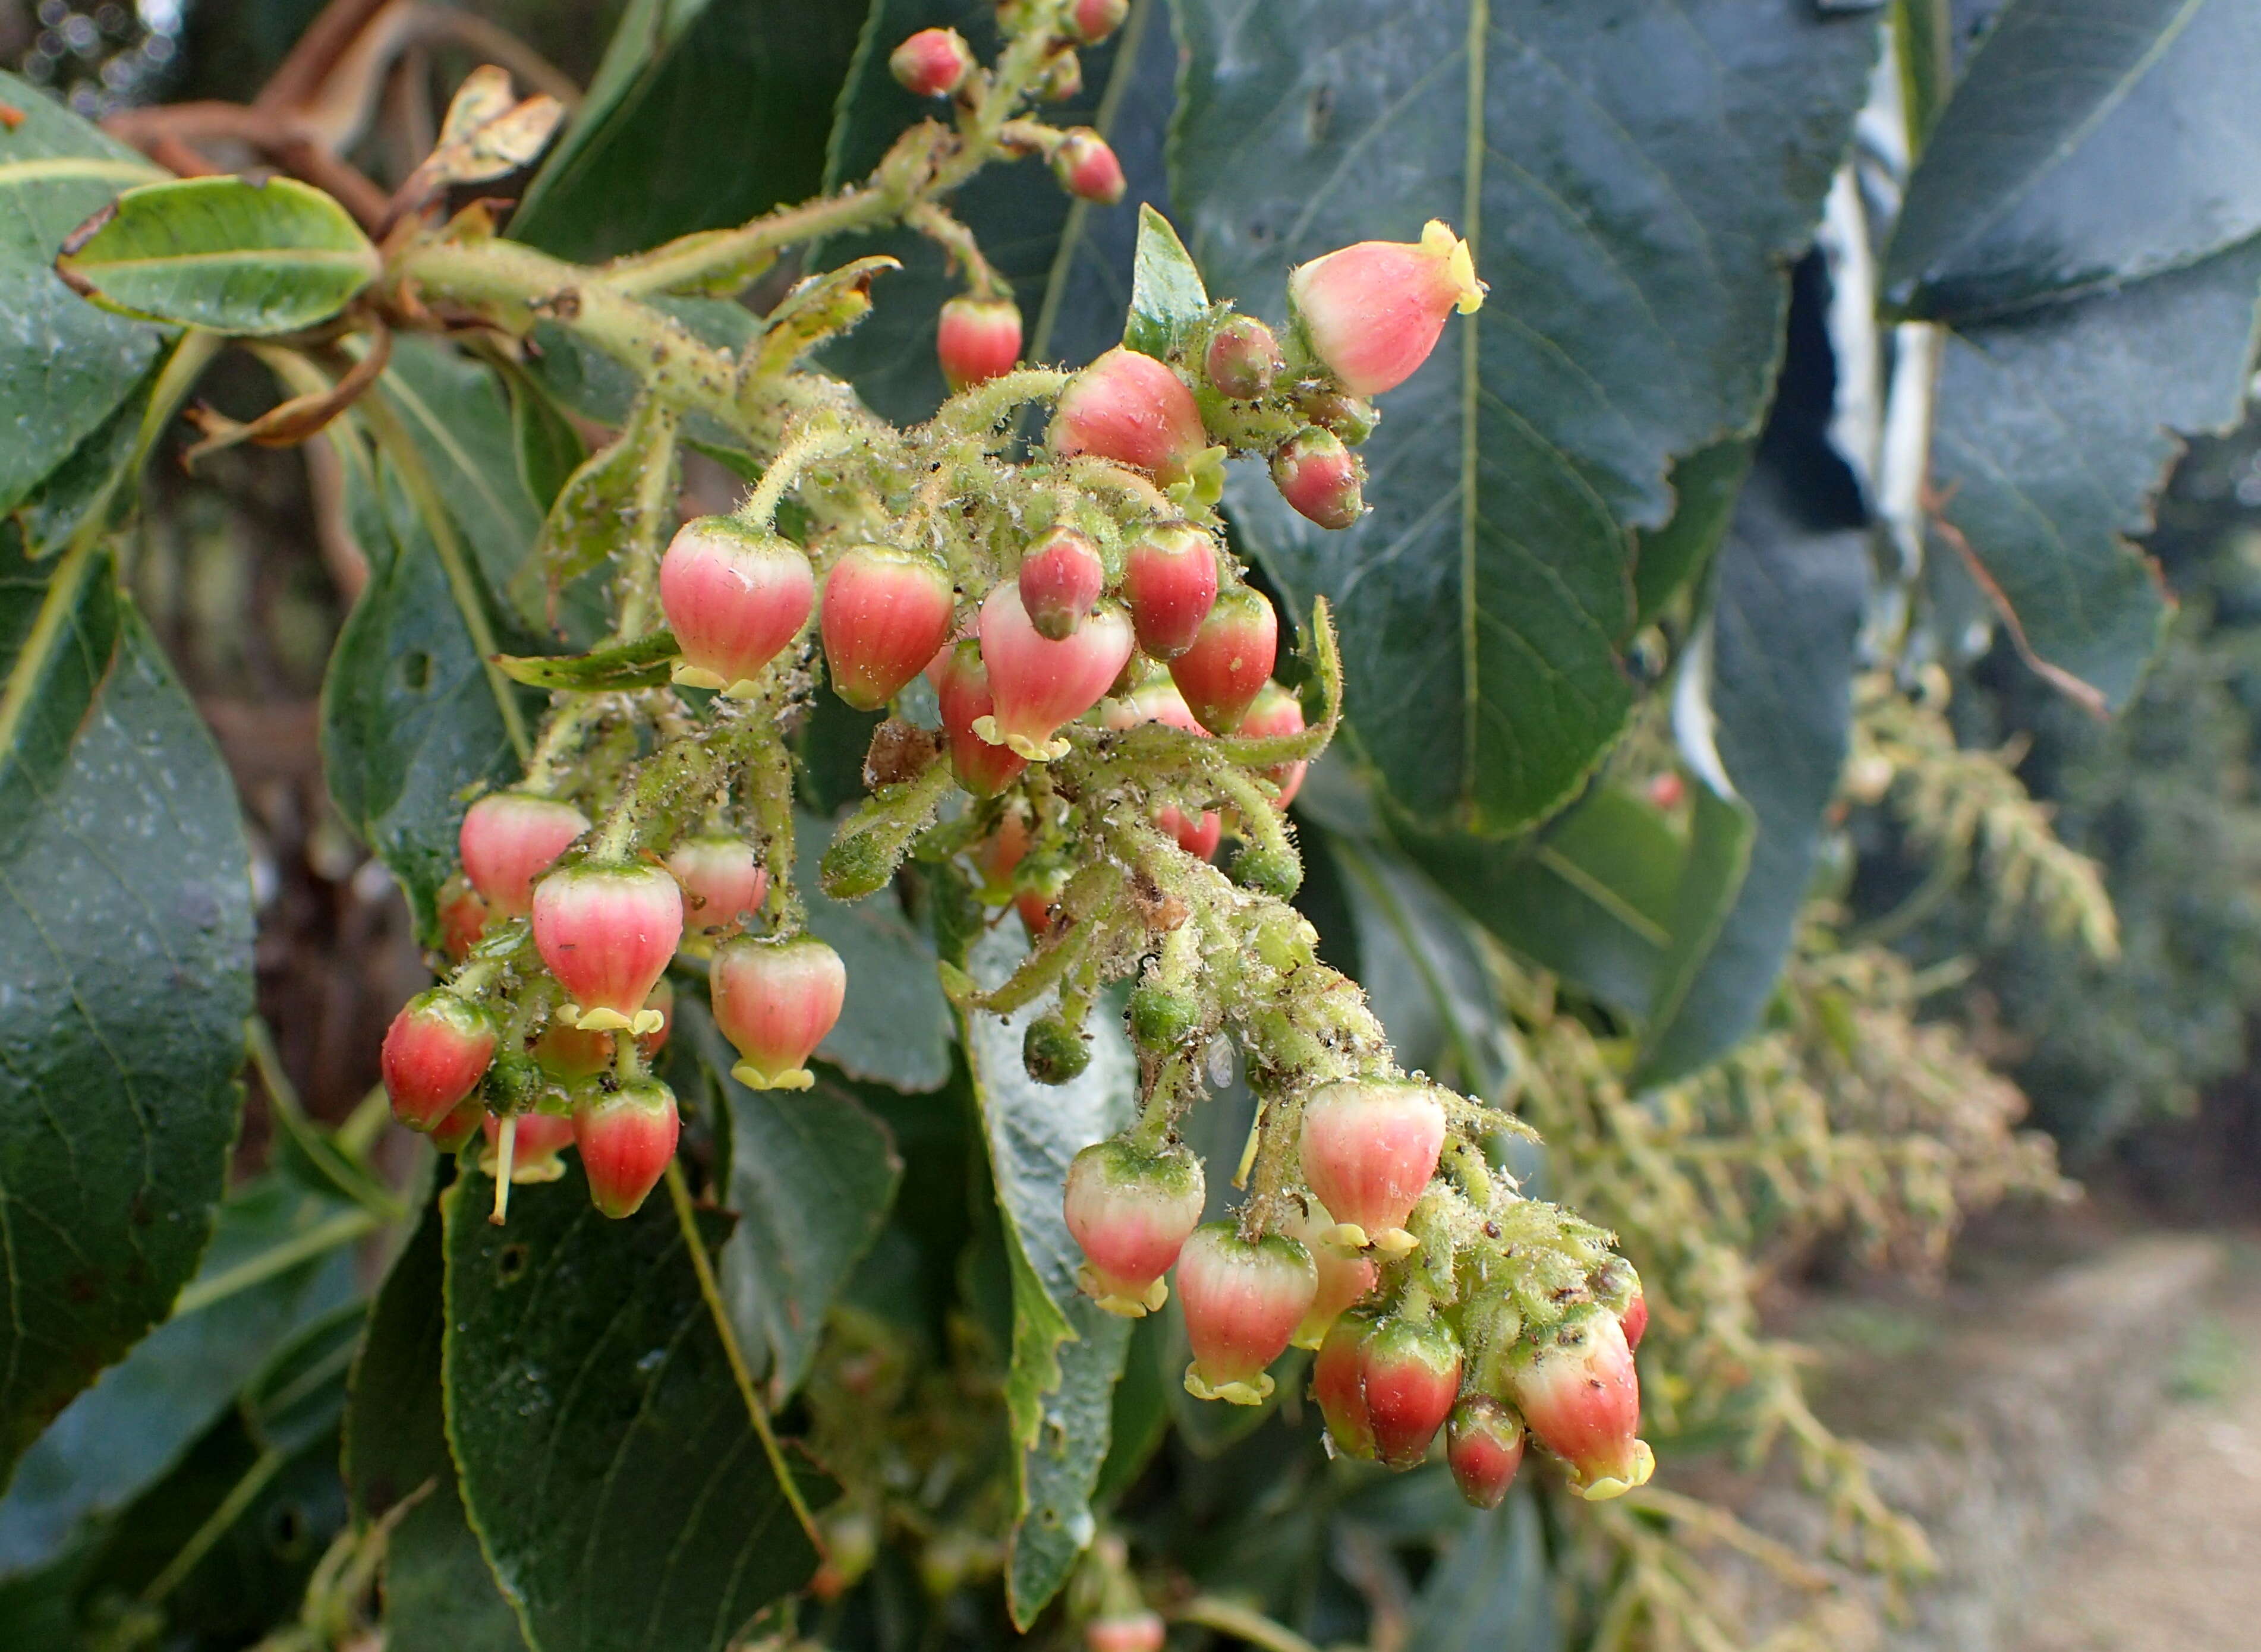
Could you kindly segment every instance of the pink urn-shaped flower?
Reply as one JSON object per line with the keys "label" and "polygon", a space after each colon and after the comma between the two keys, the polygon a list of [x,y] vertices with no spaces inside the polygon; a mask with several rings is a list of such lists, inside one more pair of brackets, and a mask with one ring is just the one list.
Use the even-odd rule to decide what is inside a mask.
{"label": "pink urn-shaped flower", "polygon": [[484,1010],[443,988],[433,988],[415,997],[397,1014],[383,1041],[380,1055],[381,1075],[396,1119],[413,1130],[433,1131],[471,1093],[492,1064],[498,1041],[494,1026]]}
{"label": "pink urn-shaped flower", "polygon": [[1246,1405],[1261,1404],[1275,1386],[1266,1368],[1285,1350],[1317,1291],[1312,1260],[1301,1243],[1274,1234],[1251,1242],[1239,1237],[1235,1222],[1225,1220],[1202,1226],[1188,1240],[1179,1258],[1177,1284],[1193,1358],[1185,1376],[1185,1388],[1196,1398]]}
{"label": "pink urn-shaped flower", "polygon": [[606,1216],[620,1219],[634,1213],[662,1176],[674,1153],[679,1133],[679,1117],[675,1097],[665,1084],[647,1076],[628,1080],[618,1091],[585,1100],[574,1110],[572,1130],[595,1206]]}
{"label": "pink urn-shaped flower", "polygon": [[1312,1367],[1311,1392],[1319,1406],[1334,1449],[1344,1455],[1369,1460],[1375,1456],[1375,1444],[1364,1393],[1367,1343],[1382,1323],[1378,1310],[1354,1307],[1340,1315],[1324,1336]]}
{"label": "pink urn-shaped flower", "polygon": [[1139,647],[1152,658],[1167,662],[1192,647],[1218,595],[1217,545],[1208,533],[1188,523],[1176,521],[1151,526],[1126,552],[1121,592],[1130,611]]}
{"label": "pink urn-shaped flower", "polygon": [[750,528],[726,517],[708,517],[686,523],[677,532],[662,559],[659,576],[660,604],[681,654],[673,678],[681,684],[743,696],[752,692],[764,669],[799,634],[811,614],[815,584],[808,558],[799,547],[776,533]]}
{"label": "pink urn-shaped flower", "polygon": [[1277,657],[1277,617],[1269,601],[1253,589],[1240,585],[1220,594],[1202,623],[1192,646],[1169,662],[1169,672],[1198,722],[1220,735],[1233,733],[1268,679]]}
{"label": "pink urn-shaped flower", "polygon": [[728,834],[710,833],[687,839],[667,855],[665,865],[682,888],[687,926],[696,933],[714,933],[727,928],[758,910],[766,894],[767,876],[750,845]]}
{"label": "pink urn-shaped flower", "polygon": [[1639,1384],[1633,1355],[1618,1318],[1602,1309],[1575,1315],[1514,1350],[1509,1362],[1511,1397],[1533,1436],[1570,1469],[1573,1487],[1590,1501],[1611,1498],[1645,1484],[1654,1469],[1653,1453],[1638,1436],[1640,1416]]}
{"label": "pink urn-shaped flower", "polygon": [[950,634],[955,591],[948,569],[930,554],[885,546],[861,546],[844,552],[825,577],[820,630],[834,691],[858,710],[878,711],[922,671]]}
{"label": "pink urn-shaped flower", "polygon": [[819,939],[805,934],[785,939],[743,937],[726,943],[717,953],[709,976],[714,1023],[742,1055],[732,1075],[756,1090],[808,1089],[815,1080],[805,1063],[837,1022],[844,1002],[846,972],[837,952]]}
{"label": "pink urn-shaped flower", "polygon": [[1095,706],[1121,674],[1134,647],[1130,624],[1119,608],[1103,603],[1069,638],[1056,641],[1041,635],[1029,617],[1015,583],[1001,582],[984,601],[979,620],[980,649],[994,710],[972,725],[979,738],[1007,747],[1031,762],[1065,755],[1068,742],[1056,737],[1058,729]]}
{"label": "pink urn-shaped flower", "polygon": [[487,1143],[481,1157],[481,1169],[492,1176],[500,1170],[503,1126],[506,1121],[511,1126],[510,1182],[519,1184],[532,1184],[556,1181],[565,1173],[559,1154],[574,1143],[574,1126],[570,1118],[531,1112],[515,1114],[509,1122],[488,1114],[480,1121]]}
{"label": "pink urn-shaped flower", "polygon": [[1083,1290],[1108,1312],[1133,1319],[1161,1306],[1169,1295],[1162,1277],[1176,1263],[1184,1243],[1200,1221],[1206,1191],[1200,1160],[1181,1146],[1168,1145],[1150,1153],[1118,1138],[1080,1150],[1070,1166],[1064,1193],[1065,1221],[1087,1258],[1079,1277]]}
{"label": "pink urn-shaped flower", "polygon": [[1067,383],[1056,403],[1051,430],[1052,450],[1062,457],[1091,455],[1147,472],[1167,483],[1188,478],[1209,452],[1209,440],[1192,392],[1166,365],[1151,357],[1118,347],[1105,353]]}
{"label": "pink urn-shaped flower", "polygon": [[955,392],[987,382],[1010,371],[1018,361],[1023,337],[1021,312],[1010,298],[962,297],[947,301],[940,310],[937,338],[937,359],[950,388]]}
{"label": "pink urn-shaped flower", "polygon": [[664,1023],[664,1014],[646,1005],[682,937],[683,897],[674,877],[660,867],[585,864],[551,872],[535,888],[533,910],[533,938],[546,967],[575,1002],[560,1012],[560,1019],[584,1030],[655,1032]]}
{"label": "pink urn-shaped flower", "polygon": [[1418,243],[1365,241],[1328,254],[1293,270],[1288,282],[1291,311],[1311,354],[1354,396],[1373,396],[1394,389],[1418,368],[1434,348],[1450,312],[1472,313],[1482,304],[1486,288],[1475,276],[1468,247],[1439,220],[1430,221]]}
{"label": "pink urn-shaped flower", "polygon": [[585,815],[570,803],[522,792],[498,792],[481,797],[470,805],[460,827],[458,845],[466,878],[495,914],[521,916],[530,910],[532,884],[591,824]]}
{"label": "pink urn-shaped flower", "polygon": [[1362,496],[1363,466],[1361,461],[1334,433],[1314,426],[1307,428],[1274,451],[1269,468],[1274,484],[1291,508],[1319,526],[1337,531],[1353,526],[1366,511]]}
{"label": "pink urn-shaped flower", "polygon": [[1306,1183],[1338,1221],[1327,1241],[1358,1249],[1370,1244],[1389,1253],[1403,1254],[1416,1243],[1403,1226],[1436,1170],[1446,1128],[1444,1108],[1431,1087],[1413,1082],[1342,1081],[1320,1087],[1305,1099],[1301,1126],[1300,1155]]}
{"label": "pink urn-shaped flower", "polygon": [[1028,760],[1008,747],[986,740],[973,731],[976,721],[994,716],[994,702],[978,641],[969,640],[945,645],[930,665],[927,675],[936,689],[942,726],[948,741],[953,775],[959,785],[975,797],[996,797],[1028,767]]}
{"label": "pink urn-shaped flower", "polygon": [[1378,1326],[1364,1345],[1362,1384],[1365,1407],[1378,1459],[1387,1466],[1401,1470],[1418,1466],[1448,1416],[1459,1388],[1463,1356],[1458,1340],[1443,1319],[1394,1317]]}
{"label": "pink urn-shaped flower", "polygon": [[1324,1205],[1315,1198],[1307,1199],[1303,1212],[1286,1226],[1289,1235],[1305,1245],[1313,1258],[1317,1283],[1313,1302],[1292,1339],[1296,1346],[1315,1350],[1321,1348],[1336,1321],[1373,1291],[1379,1281],[1379,1267],[1374,1259],[1326,1242],[1324,1237],[1336,1224]]}
{"label": "pink urn-shaped flower", "polygon": [[1525,1428],[1511,1409],[1492,1397],[1479,1394],[1462,1398],[1454,1407],[1446,1425],[1446,1458],[1454,1480],[1467,1502],[1486,1510],[1499,1505],[1517,1474],[1525,1452]]}
{"label": "pink urn-shaped flower", "polygon": [[[1274,738],[1303,733],[1307,727],[1298,697],[1276,682],[1268,682],[1260,691],[1234,733],[1243,739]],[[1296,761],[1273,766],[1263,772],[1281,790],[1275,805],[1284,811],[1298,793],[1309,765],[1307,761]]]}
{"label": "pink urn-shaped flower", "polygon": [[1056,528],[1024,552],[1016,580],[1023,609],[1035,630],[1045,639],[1057,641],[1070,637],[1095,604],[1104,588],[1107,572],[1096,547],[1086,535],[1072,528]]}

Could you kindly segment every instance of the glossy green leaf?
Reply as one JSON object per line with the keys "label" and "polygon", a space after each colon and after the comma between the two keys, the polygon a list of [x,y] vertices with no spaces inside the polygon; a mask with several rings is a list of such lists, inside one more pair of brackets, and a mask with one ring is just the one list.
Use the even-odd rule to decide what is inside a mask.
{"label": "glossy green leaf", "polygon": [[1326,0],[1288,8],[1241,0],[1182,0],[1180,16],[1190,54],[1172,156],[1180,223],[1213,292],[1277,322],[1288,266],[1362,238],[1412,239],[1435,217],[1467,233],[1492,294],[1477,317],[1454,321],[1428,365],[1382,402],[1385,422],[1366,447],[1370,515],[1334,533],[1303,523],[1253,473],[1230,494],[1239,523],[1296,612],[1323,592],[1337,604],[1354,734],[1405,806],[1432,819],[1497,833],[1539,818],[1568,799],[1623,724],[1633,697],[1619,657],[1636,620],[1633,534],[1669,520],[1671,461],[1755,428],[1780,349],[1789,258],[1805,244],[1863,98],[1880,38],[1876,16],[1821,14],[1806,0],[1499,0],[1410,7],[1384,0]]}
{"label": "glossy green leaf", "polygon": [[89,300],[121,315],[238,334],[293,333],[336,315],[377,274],[378,253],[343,207],[323,191],[286,177],[209,176],[166,181],[130,189],[68,241],[54,267],[63,280]]}
{"label": "glossy green leaf", "polygon": [[1701,1065],[1713,1052],[1713,1031],[1684,1026],[1681,1014],[1706,970],[1713,967],[1713,953],[1741,894],[1749,869],[1757,822],[1751,807],[1733,793],[1718,791],[1698,773],[1693,783],[1690,841],[1674,904],[1672,935],[1647,1020],[1643,1028],[1635,1076],[1636,1085],[1666,1082]]}
{"label": "glossy green leaf", "polygon": [[849,4],[806,4],[795,0],[632,0],[623,12],[585,101],[528,190],[509,230],[513,237],[580,262],[643,249],[686,232],[741,223],[777,204],[808,197],[821,185],[828,122],[863,22],[860,7]]}
{"label": "glossy green leaf", "polygon": [[609,690],[665,685],[671,679],[671,662],[678,652],[673,633],[664,629],[629,642],[576,656],[504,655],[499,661],[505,673],[516,682],[547,690]]}
{"label": "glossy green leaf", "polygon": [[12,511],[39,483],[97,432],[143,378],[164,336],[162,330],[98,311],[65,286],[53,270],[54,254],[73,229],[128,187],[163,176],[161,169],[17,77],[0,72],[0,99],[23,114],[21,124],[0,133],[0,511]]}
{"label": "glossy green leaf", "polygon": [[499,1591],[465,1518],[444,1426],[441,1364],[443,1334],[443,1226],[436,1202],[427,1206],[377,1294],[354,1368],[344,1428],[343,1471],[357,1520],[392,1519],[386,1541],[383,1591],[384,1631],[389,1652],[520,1652],[526,1644],[515,1615]]}
{"label": "glossy green leaf", "polygon": [[851,1077],[882,1083],[901,1091],[930,1092],[948,1080],[954,1018],[939,984],[932,946],[906,919],[891,890],[851,905],[835,901],[822,893],[817,875],[822,852],[831,839],[831,825],[802,813],[796,818],[797,880],[808,909],[808,929],[839,952],[847,968],[848,985],[842,1017],[816,1053]]}
{"label": "glossy green leaf", "polygon": [[[468,561],[456,582],[389,461],[374,454],[343,419],[329,435],[346,468],[349,521],[370,562],[370,578],[339,633],[323,687],[321,737],[325,776],[340,813],[401,882],[421,923],[427,923],[437,886],[453,871],[465,787],[514,777],[520,766],[496,687],[458,594],[466,589],[490,635],[502,630],[500,610]],[[506,683],[524,722],[539,714],[540,695]]]}
{"label": "glossy green leaf", "polygon": [[92,511],[103,512],[105,526],[120,519],[134,493],[133,478],[124,474],[139,454],[141,428],[158,374],[154,366],[104,423],[90,434],[32,491],[23,505],[18,521],[35,562],[61,552]]}
{"label": "glossy green leaf", "polygon": [[1560,1652],[1565,1642],[1554,1598],[1554,1578],[1548,1563],[1538,1499],[1527,1487],[1518,1487],[1499,1508],[1468,1516],[1439,1563],[1425,1580],[1415,1603],[1406,1645],[1430,1652]]}
{"label": "glossy green leaf", "polygon": [[[1086,1072],[1065,1085],[1045,1086],[1029,1079],[1021,1058],[1023,1032],[1042,1005],[1005,1019],[980,1012],[966,1016],[964,1034],[1003,1227],[1014,1307],[1012,1362],[1006,1398],[1016,1448],[1018,1505],[1007,1564],[1008,1599],[1016,1624],[1025,1628],[1062,1585],[1096,1529],[1090,1502],[1109,1448],[1111,1398],[1130,1340],[1129,1322],[1097,1309],[1076,1285],[1080,1252],[1066,1226],[1060,1205],[1068,1163],[1081,1148],[1116,1133],[1131,1116],[1137,1084],[1135,1059],[1116,1019],[1100,1010],[1091,1017],[1092,1058]],[[974,947],[968,967],[978,982],[1002,980],[1023,948],[1008,928],[991,931]]]}
{"label": "glossy green leaf", "polygon": [[773,1474],[737,1391],[674,1212],[664,1193],[628,1220],[612,1221],[594,1210],[576,1161],[558,1183],[515,1189],[506,1226],[491,1224],[492,1181],[470,1172],[445,1193],[447,1328],[443,1362],[448,1426],[470,1523],[535,1652],[723,1652],[761,1607],[807,1582],[817,1559]]}
{"label": "glossy green leaf", "polygon": [[2186,433],[2228,430],[2242,415],[2261,285],[2261,236],[2196,264],[2127,286],[1962,328],[1947,339],[1934,429],[1933,480],[1948,533],[1933,535],[1937,554],[1966,550],[1974,572],[2013,624],[2024,647],[2059,686],[2097,709],[2125,705],[2167,622],[2167,603],[2155,567],[2121,536],[2147,532],[2156,494]]}
{"label": "glossy green leaf", "polygon": [[[1753,824],[1746,874],[1735,881],[1737,812],[1699,799],[1696,838],[1681,884],[1680,933],[1636,1083],[1654,1083],[1695,1069],[1740,1042],[1758,1025],[1789,955],[1814,872],[1826,811],[1834,796],[1849,737],[1855,640],[1869,585],[1868,544],[1858,532],[1819,532],[1800,522],[1762,472],[1746,490],[1719,565],[1708,701],[1718,761]],[[1734,904],[1721,916],[1707,919],[1719,889],[1734,884]],[[1712,934],[1698,967],[1690,962],[1706,930]]]}
{"label": "glossy green leaf", "polygon": [[1739,438],[1683,457],[1673,467],[1671,481],[1676,504],[1672,518],[1662,528],[1637,536],[1635,577],[1638,622],[1645,625],[1655,619],[1708,565],[1725,534],[1752,461],[1754,443]]}
{"label": "glossy green leaf", "polygon": [[826,1070],[808,1092],[752,1091],[729,1076],[737,1056],[714,1026],[703,1004],[678,997],[674,1043],[690,1060],[678,1062],[676,1090],[727,1109],[731,1155],[727,1205],[739,1218],[718,1259],[722,1291],[744,1350],[772,1406],[782,1405],[809,1373],[828,1312],[885,1223],[904,1168],[886,1128],[867,1110],[845,1082]]}
{"label": "glossy green leaf", "polygon": [[1132,290],[1123,338],[1127,348],[1164,360],[1183,343],[1192,326],[1206,317],[1210,304],[1198,270],[1173,226],[1150,204],[1140,208],[1138,236],[1134,258]]}
{"label": "glossy green leaf", "polygon": [[1507,946],[1613,1006],[1635,1016],[1647,1014],[1671,942],[1674,900],[1685,847],[1658,812],[1622,787],[1604,782],[1527,840],[1505,845],[1465,834],[1398,834],[1410,855],[1451,898]]}
{"label": "glossy green leaf", "polygon": [[[284,1335],[346,1301],[353,1289],[352,1252],[342,1241],[309,1251],[309,1241],[343,1230],[347,1206],[269,1176],[240,1188],[222,1205],[193,1291],[225,1290],[207,1305],[169,1318],[67,1407],[25,1455],[0,1505],[0,1577],[48,1562],[89,1526],[121,1509],[212,1423]],[[270,1273],[260,1270],[279,1258],[286,1263]]]}
{"label": "glossy green leaf", "polygon": [[[950,210],[974,232],[987,256],[1010,284],[1024,318],[1024,354],[1033,360],[1087,361],[1119,340],[1129,290],[1130,253],[1143,191],[1138,182],[1113,208],[1073,201],[1031,160],[986,168],[951,198]],[[825,366],[851,381],[866,401],[887,418],[908,424],[930,416],[945,393],[933,344],[939,306],[965,286],[934,244],[908,232],[836,240],[817,250],[823,263],[873,252],[893,254],[905,266],[878,290],[876,311],[857,331],[822,353]],[[894,45],[923,26],[955,26],[986,61],[1000,49],[994,8],[984,0],[874,0],[855,67],[843,92],[828,154],[827,184],[834,188],[865,177],[903,130],[937,111],[936,104],[915,98],[894,81],[886,61]],[[1043,119],[1059,126],[1093,125],[1112,139],[1133,101],[1113,91],[1122,65],[1138,61],[1137,43],[1166,20],[1154,0],[1137,0],[1123,29],[1102,46],[1080,49],[1085,87],[1073,99],[1041,106]],[[1087,300],[1098,305],[1102,325],[1070,325],[1065,306],[1082,312]],[[1107,256],[1080,259],[1078,249],[1102,236],[1114,243]],[[1117,149],[1129,177],[1138,157]],[[1169,76],[1160,80],[1165,116]]]}
{"label": "glossy green leaf", "polygon": [[1934,128],[1909,188],[1884,271],[1886,293],[1918,315],[1952,321],[2177,268],[2261,232],[2261,115],[2250,95],[2250,65],[2261,57],[2261,12],[2243,0],[2019,0],[1985,39]]}
{"label": "glossy green leaf", "polygon": [[144,624],[118,594],[109,558],[90,549],[36,569],[25,563],[12,529],[0,532],[0,904],[11,944],[0,1060],[0,1479],[64,1405],[146,1333],[198,1265],[220,1196],[241,1092],[234,1083],[252,993],[250,863],[236,801],[219,754]]}

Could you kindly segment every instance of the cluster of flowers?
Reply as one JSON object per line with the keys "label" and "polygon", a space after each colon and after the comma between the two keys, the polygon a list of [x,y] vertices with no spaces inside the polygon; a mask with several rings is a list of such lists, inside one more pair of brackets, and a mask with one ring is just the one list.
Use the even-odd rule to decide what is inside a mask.
{"label": "cluster of flowers", "polygon": [[[1181,1145],[1134,1131],[1083,1150],[1072,1165],[1064,1198],[1067,1223],[1087,1256],[1082,1284],[1103,1309],[1134,1317],[1161,1307],[1169,1294],[1163,1276],[1174,1267],[1192,1358],[1184,1384],[1195,1397],[1256,1405],[1274,1391],[1267,1367],[1292,1346],[1316,1350],[1312,1385],[1335,1450],[1403,1470],[1421,1463],[1440,1429],[1458,1486],[1476,1506],[1497,1506],[1521,1463],[1526,1425],[1588,1497],[1605,1498],[1645,1482],[1654,1461],[1637,1434],[1640,1401],[1633,1355],[1647,1321],[1646,1298],[1621,1259],[1604,1262],[1556,1322],[1534,1336],[1497,1301],[1482,1301],[1482,1276],[1499,1255],[1468,1240],[1503,1236],[1498,1220],[1481,1212],[1500,1200],[1483,1169],[1454,1167],[1482,1199],[1473,1230],[1453,1233],[1448,1186],[1430,1191],[1447,1148],[1447,1100],[1419,1080],[1329,1083],[1302,1099],[1296,1147],[1303,1192],[1278,1231],[1248,1235],[1234,1219],[1201,1224],[1207,1191],[1201,1162]],[[1384,1266],[1419,1250],[1425,1239],[1407,1226],[1425,1198],[1430,1236],[1461,1250],[1470,1306],[1454,1312],[1409,1269],[1385,1286]]]}
{"label": "cluster of flowers", "polygon": [[[1338,1450],[1410,1467],[1439,1434],[1466,1495],[1495,1505],[1518,1468],[1526,1427],[1592,1498],[1647,1479],[1632,1354],[1646,1315],[1637,1281],[1599,1230],[1518,1193],[1484,1155],[1508,1118],[1399,1070],[1360,993],[1317,957],[1315,933],[1285,905],[1302,873],[1282,813],[1340,709],[1324,611],[1310,635],[1327,716],[1307,728],[1304,703],[1276,679],[1279,619],[1225,546],[1215,510],[1228,456],[1262,458],[1284,499],[1315,524],[1346,527],[1364,511],[1358,447],[1379,418],[1370,401],[1420,368],[1452,314],[1482,301],[1467,246],[1435,222],[1414,243],[1361,242],[1293,270],[1284,336],[1223,304],[1204,307],[1071,375],[1016,368],[1020,320],[976,256],[976,291],[944,309],[937,348],[955,394],[930,426],[896,432],[814,377],[762,483],[736,513],[684,524],[648,582],[668,628],[615,644],[658,675],[561,697],[525,783],[471,805],[440,919],[454,974],[403,1009],[384,1041],[384,1074],[398,1117],[453,1150],[484,1134],[499,1190],[559,1173],[558,1151],[577,1147],[597,1206],[614,1217],[635,1211],[671,1163],[680,1127],[675,1096],[648,1069],[670,1028],[671,962],[703,970],[714,1018],[747,1085],[793,1090],[842,1011],[848,979],[838,955],[807,933],[793,876],[790,767],[779,735],[822,673],[858,710],[892,709],[865,761],[870,797],[823,856],[826,891],[854,899],[884,888],[907,855],[969,862],[985,901],[1016,906],[1036,944],[1009,979],[986,990],[945,965],[944,985],[969,1014],[1050,1005],[1023,1037],[1030,1075],[1064,1083],[1088,1062],[1083,1025],[1105,981],[1138,974],[1128,1019],[1141,1065],[1138,1120],[1076,1158],[1064,1198],[1094,1298],[1127,1316],[1159,1307],[1174,1267],[1194,1356],[1185,1384],[1199,1398],[1260,1404],[1290,1341],[1316,1349],[1314,1389]],[[1202,1226],[1207,1177],[1177,1132],[1220,1035],[1238,1041],[1262,1106],[1235,1218]],[[928,30],[892,60],[912,90],[964,97],[975,68],[956,35]],[[1038,137],[1071,190],[1108,199],[1122,177],[1095,134]],[[1122,0],[1079,0],[1046,47],[1063,61],[1121,21]],[[1042,447],[1014,460],[1016,409],[1052,401]],[[779,531],[779,505],[797,487],[808,526]],[[923,675],[939,728],[908,716]],[[1229,830],[1243,842],[1227,873],[1212,865]]]}

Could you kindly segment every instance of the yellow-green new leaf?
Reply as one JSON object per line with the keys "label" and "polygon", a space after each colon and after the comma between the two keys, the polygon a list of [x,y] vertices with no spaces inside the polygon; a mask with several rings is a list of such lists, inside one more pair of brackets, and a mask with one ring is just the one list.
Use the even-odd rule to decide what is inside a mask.
{"label": "yellow-green new leaf", "polygon": [[240,176],[182,179],[130,190],[70,236],[56,261],[57,275],[88,300],[118,313],[235,334],[274,334],[298,331],[334,316],[375,277],[380,263],[377,250],[342,206],[319,189],[278,176],[258,183]]}

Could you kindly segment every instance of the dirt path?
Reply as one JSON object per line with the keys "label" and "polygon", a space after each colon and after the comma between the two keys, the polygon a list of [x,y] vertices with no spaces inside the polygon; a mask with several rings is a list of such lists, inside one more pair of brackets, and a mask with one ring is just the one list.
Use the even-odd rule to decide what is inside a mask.
{"label": "dirt path", "polygon": [[2129,1457],[2098,1513],[2042,1574],[2030,1601],[2025,1638],[2010,1641],[2010,1652],[2232,1652],[2261,1646],[2261,1303],[2248,1291],[2197,1328],[2179,1365],[2179,1394],[2156,1434]]}

